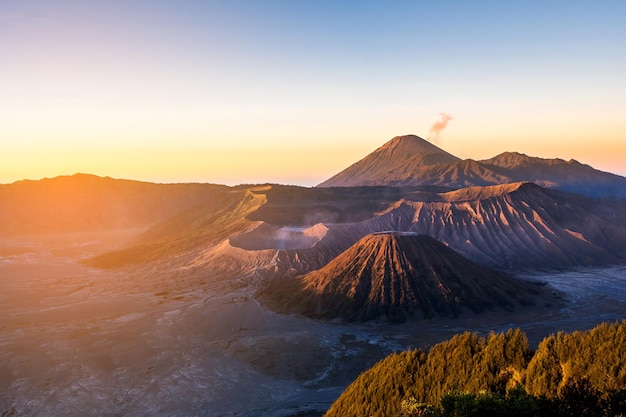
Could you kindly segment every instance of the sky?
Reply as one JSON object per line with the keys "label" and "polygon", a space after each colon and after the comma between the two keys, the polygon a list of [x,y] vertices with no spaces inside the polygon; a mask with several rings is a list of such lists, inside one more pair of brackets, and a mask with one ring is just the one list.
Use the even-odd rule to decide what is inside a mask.
{"label": "sky", "polygon": [[[208,182],[226,184],[274,182],[310,186],[322,182],[398,135],[417,134],[460,158],[485,159],[509,150],[546,158],[574,159],[603,170],[626,176],[626,1],[342,1],[78,0],[4,0],[0,4],[0,183],[78,173],[160,182]],[[430,134],[433,124],[442,120],[442,114],[452,117],[437,137]]]}

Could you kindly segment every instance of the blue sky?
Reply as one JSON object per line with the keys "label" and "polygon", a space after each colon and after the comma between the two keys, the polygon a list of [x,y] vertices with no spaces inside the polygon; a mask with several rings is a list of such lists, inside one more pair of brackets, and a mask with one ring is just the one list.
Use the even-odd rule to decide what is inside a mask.
{"label": "blue sky", "polygon": [[397,135],[412,133],[425,137],[441,112],[455,117],[436,144],[459,157],[479,159],[514,150],[536,156],[573,158],[605,170],[626,173],[626,77],[626,24],[626,2],[597,2],[324,1],[23,1],[0,2],[0,113],[0,132],[7,161],[0,169],[0,182],[81,172],[158,181],[262,182],[267,181],[313,185],[342,169]]}

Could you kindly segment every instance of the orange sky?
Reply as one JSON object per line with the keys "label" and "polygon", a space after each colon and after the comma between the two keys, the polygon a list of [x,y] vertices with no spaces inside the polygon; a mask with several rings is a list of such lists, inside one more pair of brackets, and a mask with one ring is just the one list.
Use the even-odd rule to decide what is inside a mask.
{"label": "orange sky", "polygon": [[232,184],[262,182],[315,185],[365,156],[394,136],[413,133],[426,138],[442,112],[454,116],[435,144],[461,158],[485,159],[505,151],[518,151],[532,156],[573,158],[603,170],[626,174],[626,152],[626,55],[617,53],[626,41],[626,29],[619,18],[626,6],[620,3],[588,6],[570,2],[542,4],[495,5],[479,3],[449,7],[436,4],[364,2],[351,6],[334,2],[296,3],[271,0],[260,5],[237,1],[216,5],[211,2],[155,3],[146,1],[93,3],[65,0],[55,3],[29,0],[0,3],[0,137],[2,141],[1,183],[82,172],[105,176],[162,182],[196,181]]}

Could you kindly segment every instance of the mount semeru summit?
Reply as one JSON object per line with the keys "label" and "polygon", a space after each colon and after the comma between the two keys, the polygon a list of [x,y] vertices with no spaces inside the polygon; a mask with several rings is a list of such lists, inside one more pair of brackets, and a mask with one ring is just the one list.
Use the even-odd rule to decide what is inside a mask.
{"label": "mount semeru summit", "polygon": [[415,135],[407,135],[394,138],[364,158],[322,183],[317,187],[392,186],[420,186],[429,185],[446,187],[456,189],[465,187],[495,185],[516,182],[533,182],[543,187],[581,194],[591,197],[604,197],[609,196],[626,198],[626,178],[598,170],[574,160],[550,159],[537,158],[514,152],[506,152],[489,159],[478,161],[470,159],[462,160]]}

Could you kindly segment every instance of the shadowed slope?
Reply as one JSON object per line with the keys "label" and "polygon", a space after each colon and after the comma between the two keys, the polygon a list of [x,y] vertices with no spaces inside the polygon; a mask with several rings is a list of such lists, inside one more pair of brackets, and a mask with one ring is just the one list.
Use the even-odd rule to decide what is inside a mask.
{"label": "shadowed slope", "polygon": [[425,317],[458,315],[465,307],[475,312],[494,307],[512,308],[516,304],[529,304],[531,299],[529,288],[526,283],[520,282],[474,264],[432,237],[408,233],[386,232],[366,236],[321,269],[295,279],[280,280],[270,284],[260,295],[272,307],[281,312],[298,313],[314,317],[333,318],[339,317],[350,320],[370,320],[382,316],[390,320],[402,320],[419,312]]}
{"label": "shadowed slope", "polygon": [[611,196],[626,198],[626,178],[610,173],[597,170],[588,165],[582,164],[575,160],[566,161],[558,158],[550,159],[538,158],[515,152],[506,152],[489,159],[480,161],[481,165],[506,175],[514,181],[527,181],[536,183],[544,187],[553,188],[594,197]]}

